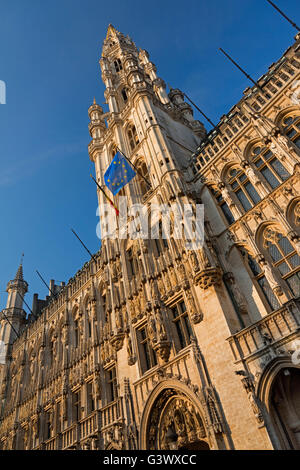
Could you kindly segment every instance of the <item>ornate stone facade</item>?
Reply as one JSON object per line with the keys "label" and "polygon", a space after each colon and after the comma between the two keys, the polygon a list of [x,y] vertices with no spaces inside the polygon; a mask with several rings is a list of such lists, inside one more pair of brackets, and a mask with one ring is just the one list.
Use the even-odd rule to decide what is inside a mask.
{"label": "ornate stone facade", "polygon": [[[300,334],[300,273],[299,269],[300,233],[300,106],[291,98],[300,75],[300,37],[258,82],[260,86],[245,90],[243,97],[219,123],[216,129],[207,134],[202,123],[196,120],[181,91],[173,88],[168,93],[146,51],[137,49],[134,43],[109,25],[100,62],[109,112],[105,113],[95,101],[89,109],[91,141],[88,148],[99,184],[104,186],[104,174],[118,147],[140,169],[139,173],[121,192],[131,207],[134,203],[169,205],[175,202],[181,212],[184,204],[204,203],[205,229],[203,248],[189,251],[183,239],[128,239],[103,237],[101,249],[65,286],[52,286],[56,294],[43,301],[35,299],[33,315],[26,319],[22,306],[27,287],[20,267],[14,280],[8,284],[8,303],[0,318],[0,339],[5,346],[5,359],[0,366],[1,408],[0,449],[185,449],[196,450],[219,449],[300,449],[300,371],[295,355]],[[134,220],[129,217],[115,228],[118,235]],[[98,191],[99,205],[106,203],[103,194]],[[119,205],[118,194],[113,201]],[[197,149],[192,156],[189,149]]]}

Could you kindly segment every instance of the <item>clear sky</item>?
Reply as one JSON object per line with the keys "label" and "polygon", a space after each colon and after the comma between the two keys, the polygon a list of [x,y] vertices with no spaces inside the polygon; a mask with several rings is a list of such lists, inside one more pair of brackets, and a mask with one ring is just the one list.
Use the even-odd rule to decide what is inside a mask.
{"label": "clear sky", "polygon": [[[38,269],[47,280],[67,281],[90,258],[69,229],[74,227],[92,252],[99,250],[100,242],[96,235],[96,189],[89,176],[93,167],[86,150],[89,141],[87,109],[95,96],[99,104],[103,106],[104,92],[98,61],[108,24],[112,23],[118,30],[131,36],[137,46],[148,50],[152,61],[157,65],[159,76],[172,86],[184,90],[215,123],[241,98],[244,89],[251,84],[217,49],[222,46],[256,79],[293,43],[296,32],[265,0],[152,0],[148,2],[140,0],[0,0],[0,79],[7,83],[7,105],[0,105],[0,156],[1,160],[0,191],[1,226],[0,237],[0,309],[6,305],[6,282],[14,277],[23,251],[24,253],[24,275],[30,287],[26,300],[31,305],[33,292],[38,292],[42,298],[48,293],[34,271]],[[300,23],[300,0],[274,0],[296,23]]]}

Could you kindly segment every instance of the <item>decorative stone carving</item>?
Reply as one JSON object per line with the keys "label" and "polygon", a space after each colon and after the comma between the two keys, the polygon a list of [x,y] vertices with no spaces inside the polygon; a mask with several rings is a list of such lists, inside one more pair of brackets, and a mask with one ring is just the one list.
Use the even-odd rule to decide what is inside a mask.
{"label": "decorative stone carving", "polygon": [[114,334],[111,339],[111,343],[116,352],[122,349],[124,343],[124,339],[125,335],[124,333],[117,333],[119,334]]}
{"label": "decorative stone carving", "polygon": [[196,324],[202,321],[203,319],[203,313],[199,310],[201,309],[197,308],[195,302],[194,297],[191,291],[191,290],[188,289],[186,292],[186,296],[187,304],[191,318],[193,323]]}
{"label": "decorative stone carving", "polygon": [[209,413],[212,426],[215,433],[218,434],[223,432],[222,422],[218,413],[216,400],[215,393],[212,387],[208,385],[205,389],[205,399]]}
{"label": "decorative stone carving", "polygon": [[94,379],[93,385],[95,386],[93,387],[94,393],[94,399],[96,400],[100,400],[101,398],[101,389],[102,391],[101,382],[101,378],[99,374],[97,374]]}
{"label": "decorative stone carving", "polygon": [[245,297],[241,291],[237,284],[234,276],[232,272],[229,272],[225,274],[225,279],[227,280],[229,287],[236,302],[238,308],[240,312],[246,314],[248,311],[248,305]]}
{"label": "decorative stone carving", "polygon": [[195,277],[195,282],[204,290],[212,286],[220,284],[222,279],[222,274],[220,268],[219,268],[211,267],[213,268],[208,268],[198,273]]}
{"label": "decorative stone carving", "polygon": [[159,357],[163,362],[167,362],[169,358],[170,352],[170,342],[165,340],[161,340],[154,345],[153,348],[156,352]]}
{"label": "decorative stone carving", "polygon": [[258,400],[255,394],[255,387],[252,378],[248,375],[242,379],[242,382],[246,391],[250,404],[258,424],[263,424],[264,420],[262,412],[260,408]]}
{"label": "decorative stone carving", "polygon": [[164,324],[164,322],[160,309],[157,309],[155,315],[156,327],[157,337],[158,341],[164,341],[167,339],[167,335],[166,330]]}
{"label": "decorative stone carving", "polygon": [[147,322],[147,326],[148,336],[150,340],[152,343],[153,344],[157,342],[157,338],[156,325],[155,318],[153,312],[149,312]]}
{"label": "decorative stone carving", "polygon": [[136,361],[136,356],[134,354],[133,350],[131,337],[127,333],[127,351],[128,363],[129,365],[133,365]]}
{"label": "decorative stone carving", "polygon": [[194,250],[190,250],[189,257],[194,272],[200,271],[199,270],[199,263],[197,257],[197,256]]}
{"label": "decorative stone carving", "polygon": [[171,431],[174,436],[176,448],[180,449],[191,443],[194,443],[200,440],[205,439],[207,435],[202,421],[199,414],[190,400],[184,394],[177,394],[175,390],[171,389],[167,389],[158,397],[151,412],[148,433],[149,449],[170,450],[175,448],[171,448],[168,439],[168,435]]}
{"label": "decorative stone carving", "polygon": [[272,269],[267,262],[263,259],[258,262],[261,268],[261,269],[265,276],[271,288],[274,292],[275,294],[279,296],[283,295],[283,292],[281,287],[274,275]]}

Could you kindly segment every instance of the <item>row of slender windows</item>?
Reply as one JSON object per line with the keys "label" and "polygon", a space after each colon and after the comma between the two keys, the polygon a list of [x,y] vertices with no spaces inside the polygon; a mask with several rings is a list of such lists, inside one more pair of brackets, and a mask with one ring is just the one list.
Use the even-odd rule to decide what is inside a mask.
{"label": "row of slender windows", "polygon": [[[286,169],[270,150],[259,147],[255,147],[253,154],[253,162],[257,169],[263,176],[270,186],[272,190],[276,188],[290,176],[289,172]],[[227,183],[241,205],[245,212],[249,211],[255,205],[260,202],[261,197],[243,170],[239,168],[235,168],[230,170],[227,176]],[[235,220],[231,211],[227,204],[223,199],[221,192],[214,189],[212,189],[213,194],[228,223],[232,224]]]}
{"label": "row of slender windows", "polygon": [[[271,191],[275,189],[287,179],[291,176],[288,171],[269,148],[256,145],[253,148],[249,158],[250,162],[263,177],[265,181],[270,185]],[[262,199],[247,176],[241,168],[235,168],[230,170],[227,176],[227,182],[229,186],[234,193],[244,210],[248,211]],[[295,115],[291,115],[284,118],[281,125],[285,134],[291,141],[295,145],[300,149],[300,116]],[[234,223],[234,218],[228,206],[222,197],[219,191],[213,191],[219,206],[229,224]]]}

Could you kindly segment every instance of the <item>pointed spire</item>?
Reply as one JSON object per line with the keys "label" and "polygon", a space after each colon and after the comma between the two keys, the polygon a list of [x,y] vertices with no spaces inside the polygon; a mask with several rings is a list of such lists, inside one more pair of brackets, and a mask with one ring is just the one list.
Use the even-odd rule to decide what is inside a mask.
{"label": "pointed spire", "polygon": [[93,103],[94,105],[98,103],[96,103],[95,95],[94,98]]}
{"label": "pointed spire", "polygon": [[108,39],[111,32],[112,33],[117,33],[117,31],[114,26],[110,23],[108,27],[107,32],[106,39]]}
{"label": "pointed spire", "polygon": [[21,257],[20,265],[19,266],[14,280],[17,281],[17,280],[21,281],[25,280],[23,278],[23,262],[24,252]]}

